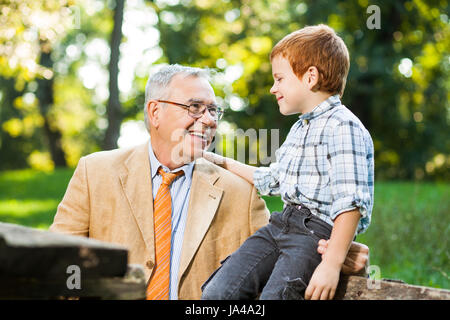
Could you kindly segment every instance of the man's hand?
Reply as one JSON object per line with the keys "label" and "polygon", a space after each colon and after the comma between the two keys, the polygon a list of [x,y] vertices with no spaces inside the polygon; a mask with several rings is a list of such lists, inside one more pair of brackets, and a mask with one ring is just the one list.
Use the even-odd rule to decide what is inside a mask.
{"label": "man's hand", "polygon": [[[369,249],[366,245],[356,242],[352,242],[342,268],[342,272],[347,275],[358,274],[365,274],[365,267],[369,265]],[[328,245],[328,241],[323,239],[319,241],[319,245],[317,250],[323,257]]]}
{"label": "man's hand", "polygon": [[329,262],[326,260],[322,260],[322,261],[315,270],[310,281],[308,286],[305,292],[305,300],[324,300],[333,299],[339,280],[340,270],[340,266]]}

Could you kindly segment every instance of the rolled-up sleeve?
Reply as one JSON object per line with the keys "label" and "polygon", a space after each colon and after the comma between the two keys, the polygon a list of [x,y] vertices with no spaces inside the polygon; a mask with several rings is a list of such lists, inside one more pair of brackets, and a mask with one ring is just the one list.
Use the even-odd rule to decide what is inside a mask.
{"label": "rolled-up sleeve", "polygon": [[358,227],[357,234],[365,231],[370,223],[372,207],[373,207],[373,193],[371,192],[373,184],[370,180],[371,172],[373,168],[370,163],[373,158],[369,148],[374,148],[369,133],[366,134],[358,124],[351,121],[339,123],[334,130],[329,146],[329,157],[331,166],[330,175],[330,181],[332,200],[332,204],[330,212],[330,219],[335,220],[338,215],[344,212],[356,209],[359,209],[361,217]]}
{"label": "rolled-up sleeve", "polygon": [[279,177],[278,164],[276,161],[275,163],[271,163],[269,167],[260,167],[255,170],[253,177],[254,185],[258,191],[262,195],[269,195],[271,196],[280,194],[280,188]]}

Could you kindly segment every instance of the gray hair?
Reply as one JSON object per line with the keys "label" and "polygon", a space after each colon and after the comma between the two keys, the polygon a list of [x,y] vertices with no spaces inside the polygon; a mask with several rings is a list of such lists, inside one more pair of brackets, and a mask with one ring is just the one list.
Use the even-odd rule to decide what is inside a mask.
{"label": "gray hair", "polygon": [[172,79],[175,75],[182,74],[187,77],[191,76],[204,78],[210,82],[210,71],[207,69],[203,69],[201,68],[184,66],[177,64],[173,64],[171,65],[166,65],[161,68],[155,73],[149,77],[145,89],[145,100],[144,109],[145,123],[147,130],[149,130],[149,126],[147,110],[147,105],[150,100],[155,99],[162,99],[168,96],[168,88],[170,83]]}

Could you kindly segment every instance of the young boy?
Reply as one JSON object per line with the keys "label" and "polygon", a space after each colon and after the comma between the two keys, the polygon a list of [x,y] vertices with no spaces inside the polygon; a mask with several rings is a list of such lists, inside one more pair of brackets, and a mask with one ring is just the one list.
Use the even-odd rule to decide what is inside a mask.
{"label": "young boy", "polygon": [[[280,195],[284,203],[284,211],[272,213],[269,224],[259,230],[244,242],[242,246],[224,261],[202,287],[204,299],[255,299],[259,293],[262,299],[333,299],[343,263],[355,234],[365,231],[369,225],[373,205],[374,171],[373,143],[369,133],[357,117],[342,104],[339,97],[343,94],[349,67],[349,54],[344,42],[331,28],[325,25],[317,25],[303,28],[286,36],[273,49],[270,55],[274,84],[270,92],[276,96],[281,114],[286,115],[301,113],[299,119],[292,127],[285,141],[276,153],[276,162],[267,167],[256,168],[210,153],[203,156],[253,183],[262,195]],[[318,239],[329,239],[328,248],[322,257],[316,252]]]}

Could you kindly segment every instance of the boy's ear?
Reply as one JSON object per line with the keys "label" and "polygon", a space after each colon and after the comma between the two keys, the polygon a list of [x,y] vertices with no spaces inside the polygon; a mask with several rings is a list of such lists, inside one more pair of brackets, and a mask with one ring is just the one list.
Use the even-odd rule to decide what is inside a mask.
{"label": "boy's ear", "polygon": [[159,103],[155,100],[150,100],[147,104],[146,109],[147,107],[148,122],[149,120],[150,125],[154,127],[154,128],[158,128],[160,124],[160,115],[161,107]]}
{"label": "boy's ear", "polygon": [[315,66],[310,66],[306,72],[306,78],[307,84],[309,89],[315,92],[316,91],[320,89],[320,86],[318,85],[320,74],[318,70]]}

